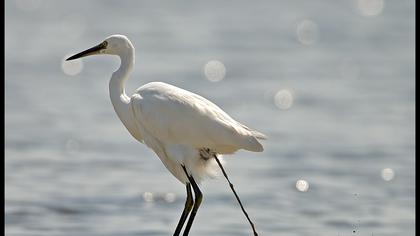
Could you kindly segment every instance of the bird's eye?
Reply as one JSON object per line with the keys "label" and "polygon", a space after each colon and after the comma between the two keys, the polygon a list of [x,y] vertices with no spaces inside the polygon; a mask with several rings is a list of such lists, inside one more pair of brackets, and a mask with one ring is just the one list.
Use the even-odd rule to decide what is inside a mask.
{"label": "bird's eye", "polygon": [[105,41],[101,44],[105,47],[107,47],[108,43],[109,42]]}

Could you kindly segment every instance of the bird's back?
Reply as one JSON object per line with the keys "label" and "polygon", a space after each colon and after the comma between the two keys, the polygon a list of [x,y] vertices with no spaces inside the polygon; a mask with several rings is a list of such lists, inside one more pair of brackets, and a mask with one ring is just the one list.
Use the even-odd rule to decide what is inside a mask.
{"label": "bird's back", "polygon": [[132,97],[131,103],[137,118],[143,127],[149,133],[162,142],[178,144],[200,148],[206,147],[212,149],[221,154],[229,154],[241,149],[258,152],[263,151],[263,147],[257,139],[264,139],[265,135],[249,128],[236,121],[216,105],[208,100],[198,95],[177,87],[161,82],[153,82],[140,87]]}

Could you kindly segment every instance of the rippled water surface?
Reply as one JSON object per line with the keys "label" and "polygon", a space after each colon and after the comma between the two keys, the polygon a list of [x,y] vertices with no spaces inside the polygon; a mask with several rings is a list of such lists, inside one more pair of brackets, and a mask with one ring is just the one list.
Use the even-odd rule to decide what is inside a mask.
{"label": "rippled water surface", "polygon": [[[101,42],[106,36],[117,33],[129,36],[136,48],[136,67],[127,87],[128,94],[145,82],[164,81],[200,94],[212,100],[236,119],[269,135],[263,153],[239,152],[234,156],[226,156],[226,168],[249,213],[261,235],[415,235],[414,126],[414,1],[351,0],[333,1],[157,1],[88,1],[6,0],[6,204],[5,217],[6,235],[104,236],[109,235],[172,235],[184,205],[185,189],[165,168],[153,152],[130,137],[114,112],[108,96],[108,79],[119,63],[118,59],[110,57],[91,57],[72,64],[62,64],[64,57]],[[251,235],[251,230],[224,179],[220,178],[202,183],[204,200],[191,231],[191,235]]]}

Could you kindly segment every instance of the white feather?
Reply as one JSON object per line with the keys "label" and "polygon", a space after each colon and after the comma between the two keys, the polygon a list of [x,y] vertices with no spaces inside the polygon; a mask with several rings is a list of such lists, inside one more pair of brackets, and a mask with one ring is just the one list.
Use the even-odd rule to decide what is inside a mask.
{"label": "white feather", "polygon": [[136,125],[146,145],[153,149],[170,172],[183,183],[188,182],[180,165],[184,164],[196,180],[200,182],[207,177],[215,176],[217,164],[213,159],[203,161],[198,152],[199,148],[209,148],[220,154],[230,154],[241,148],[252,151],[263,151],[262,145],[256,139],[266,136],[258,132],[254,131],[234,120],[217,106],[201,96],[162,82],[153,82],[140,87],[131,98],[130,103]]}
{"label": "white feather", "polygon": [[250,129],[236,121],[216,105],[208,100],[198,95],[171,85],[160,82],[153,82],[145,85],[138,89],[131,99],[132,106],[143,126],[154,137],[163,142],[184,145],[196,148],[200,148],[207,147],[221,154],[230,154],[240,149],[258,152],[263,151],[263,146],[258,142],[257,138],[264,138],[264,135],[256,131]]}
{"label": "white feather", "polygon": [[99,45],[68,58],[68,61],[89,55],[104,54],[116,55],[120,57],[121,64],[118,70],[113,73],[109,85],[111,101],[118,116],[132,136],[152,149],[158,156],[169,171],[183,183],[189,182],[182,167],[183,164],[198,183],[206,177],[214,175],[217,164],[213,158],[203,158],[200,153],[204,148],[208,148],[213,152],[220,154],[230,154],[240,149],[258,152],[263,151],[263,147],[258,140],[267,138],[261,133],[251,129],[233,119],[216,105],[201,96],[162,82],[152,82],[141,87],[130,97],[125,94],[125,83],[133,69],[135,58],[135,52],[134,47],[128,38],[122,35],[112,35]]}

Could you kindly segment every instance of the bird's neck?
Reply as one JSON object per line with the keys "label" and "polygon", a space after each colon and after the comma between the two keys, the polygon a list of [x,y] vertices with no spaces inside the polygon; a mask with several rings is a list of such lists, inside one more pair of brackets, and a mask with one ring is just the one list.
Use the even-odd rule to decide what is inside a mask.
{"label": "bird's neck", "polygon": [[116,112],[118,116],[123,123],[127,128],[133,124],[128,123],[131,121],[129,105],[130,101],[130,97],[125,93],[125,84],[129,77],[133,69],[135,60],[134,52],[134,48],[130,48],[119,55],[121,60],[121,64],[118,70],[113,73],[111,79],[109,83],[109,89],[111,101]]}
{"label": "bird's neck", "polygon": [[134,50],[135,49],[131,49],[120,55],[119,55],[121,62],[119,69],[113,73],[109,85],[110,95],[114,106],[115,106],[114,102],[121,102],[128,103],[130,99],[125,92],[125,84],[129,77],[133,69],[135,61]]}

